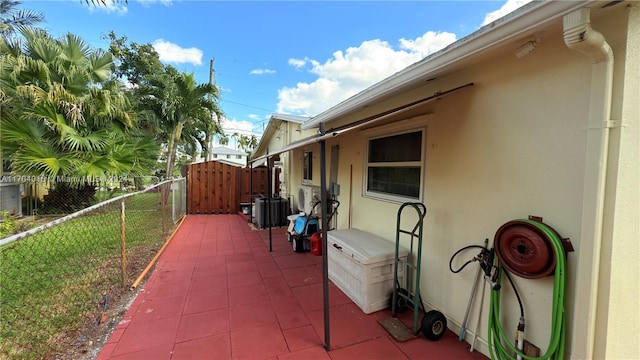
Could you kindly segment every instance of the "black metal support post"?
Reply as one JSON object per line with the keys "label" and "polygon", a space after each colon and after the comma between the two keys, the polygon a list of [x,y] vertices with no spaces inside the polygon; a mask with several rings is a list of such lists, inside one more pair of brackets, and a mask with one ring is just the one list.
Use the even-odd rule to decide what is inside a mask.
{"label": "black metal support post", "polygon": [[270,195],[271,184],[270,163],[271,157],[267,157],[267,208],[266,212],[267,214],[267,219],[269,231],[269,252],[272,252],[272,225],[271,202],[271,193]]}
{"label": "black metal support post", "polygon": [[253,198],[253,162],[250,162],[250,179],[249,200],[249,216],[248,223],[252,223],[253,213],[253,203],[254,205]]}
{"label": "black metal support post", "polygon": [[[320,168],[321,190],[321,202],[322,206],[321,210],[322,224],[322,240],[323,270],[323,289],[324,311],[324,326],[325,348],[328,352],[331,349],[330,342],[330,328],[329,305],[329,294],[328,271],[327,235],[328,223],[327,211],[328,207],[326,171],[326,144],[324,139],[320,141]],[[325,132],[324,123],[320,123],[320,134],[323,136]]]}

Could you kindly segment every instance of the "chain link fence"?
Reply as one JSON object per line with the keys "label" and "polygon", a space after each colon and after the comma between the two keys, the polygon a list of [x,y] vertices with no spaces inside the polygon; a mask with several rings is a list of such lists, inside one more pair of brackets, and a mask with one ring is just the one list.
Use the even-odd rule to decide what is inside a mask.
{"label": "chain link fence", "polygon": [[22,216],[4,211],[1,221],[0,250],[0,358],[23,359],[50,358],[74,358],[91,338],[92,332],[104,319],[108,307],[122,299],[160,249],[186,211],[186,179],[159,182],[157,178],[138,178],[131,181],[108,181],[79,188],[63,183],[23,183]]}

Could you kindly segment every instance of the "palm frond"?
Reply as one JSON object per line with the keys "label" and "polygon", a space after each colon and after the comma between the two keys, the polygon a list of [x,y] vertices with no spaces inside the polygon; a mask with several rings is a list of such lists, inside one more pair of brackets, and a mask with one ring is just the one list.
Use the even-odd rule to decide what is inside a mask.
{"label": "palm frond", "polygon": [[23,154],[23,155],[13,160],[12,165],[13,169],[21,174],[40,175],[54,177],[58,176],[65,168],[68,168],[71,163],[70,159],[62,154],[56,154],[52,156],[46,157]]}
{"label": "palm frond", "polygon": [[111,54],[100,50],[98,50],[89,55],[88,60],[88,69],[93,81],[100,82],[104,81],[108,79],[114,67],[113,58]]}
{"label": "palm frond", "polygon": [[89,152],[101,151],[106,147],[109,142],[109,134],[105,131],[94,132],[96,131],[85,134],[73,133],[67,133],[61,140],[65,147],[72,152],[76,152],[80,151]]}
{"label": "palm frond", "polygon": [[117,173],[111,164],[108,158],[103,156],[98,157],[96,156],[89,156],[74,169],[75,175],[80,178],[101,178],[105,176],[110,173]]}
{"label": "palm frond", "polygon": [[3,149],[18,149],[32,143],[41,143],[46,141],[45,136],[47,132],[40,122],[35,121],[22,117],[22,118],[15,116],[10,112],[6,112],[0,119],[0,137]]}
{"label": "palm frond", "polygon": [[87,59],[91,52],[90,45],[77,35],[70,33],[68,33],[63,40],[59,41],[61,49],[60,59],[76,66],[83,67],[87,65]]}

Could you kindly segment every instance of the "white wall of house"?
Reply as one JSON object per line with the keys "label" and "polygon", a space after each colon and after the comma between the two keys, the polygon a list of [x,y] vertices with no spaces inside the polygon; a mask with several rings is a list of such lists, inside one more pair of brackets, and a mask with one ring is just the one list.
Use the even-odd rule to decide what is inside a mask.
{"label": "white wall of house", "polygon": [[640,338],[640,267],[637,262],[640,252],[640,207],[640,6],[636,5],[627,8],[629,18],[611,18],[609,23],[616,31],[607,34],[612,40],[619,51],[615,53],[617,70],[615,77],[617,84],[614,89],[614,100],[612,108],[612,120],[619,121],[620,125],[611,129],[610,154],[610,163],[617,164],[609,168],[608,177],[606,213],[611,217],[605,217],[605,227],[609,235],[603,240],[602,259],[602,270],[597,280],[600,287],[597,293],[598,307],[597,325],[600,330],[596,337],[596,356],[609,359],[638,357],[640,353],[640,341],[625,341],[626,338]]}
{"label": "white wall of house", "polygon": [[[247,155],[245,152],[239,151],[226,147],[222,146],[218,146],[211,149],[211,154],[212,160],[219,160],[236,164],[243,167],[247,165]],[[199,160],[204,161],[203,158]]]}
{"label": "white wall of house", "polygon": [[[270,152],[276,151],[291,143],[311,136],[316,133],[316,129],[306,130],[302,130],[298,122],[282,120],[273,115],[265,130],[265,134],[262,138],[253,158],[265,155]],[[291,198],[291,204],[295,207],[297,203],[297,197],[299,186],[302,182],[302,170],[296,167],[297,159],[293,153],[288,152],[278,153],[281,169],[280,186],[280,196]],[[297,116],[280,115],[284,118],[302,118]]]}
{"label": "white wall of house", "polygon": [[[327,170],[331,145],[340,145],[339,182],[341,186],[338,228],[358,227],[394,242],[398,204],[364,196],[364,179],[367,140],[372,137],[413,129],[425,129],[422,199],[428,209],[425,225],[421,289],[422,297],[428,306],[442,311],[456,332],[462,322],[475,273],[475,267],[454,275],[449,270],[449,258],[455,251],[469,244],[481,245],[486,237],[492,242],[497,229],[508,221],[533,215],[540,216],[564,237],[570,238],[576,251],[568,254],[567,313],[567,358],[623,358],[640,353],[640,344],[628,338],[628,331],[637,336],[640,332],[638,242],[639,195],[638,154],[640,108],[640,35],[638,8],[622,6],[593,21],[593,27],[603,34],[613,49],[615,61],[609,164],[618,164],[608,167],[602,244],[590,231],[589,217],[585,215],[593,187],[592,160],[589,156],[593,134],[603,127],[589,122],[592,64],[589,59],[564,45],[561,20],[547,28],[536,49],[521,59],[512,53],[521,43],[517,42],[478,60],[474,65],[451,72],[414,91],[335,122],[341,124],[364,118],[384,107],[388,109],[469,82],[475,85],[424,106],[423,115],[370,129],[352,132],[327,142]],[[553,278],[527,279],[514,277],[516,284],[523,299],[527,318],[526,339],[545,351],[549,342]],[[314,155],[314,185],[320,185],[319,145],[315,144],[291,152],[290,183],[301,185],[303,150],[312,150]],[[507,332],[515,332],[519,314],[517,303],[505,281],[501,309]],[[490,293],[486,291],[478,331],[481,351],[487,354],[487,310]],[[477,302],[466,328],[474,329],[479,310]],[[588,341],[590,331],[595,333],[594,344]]]}

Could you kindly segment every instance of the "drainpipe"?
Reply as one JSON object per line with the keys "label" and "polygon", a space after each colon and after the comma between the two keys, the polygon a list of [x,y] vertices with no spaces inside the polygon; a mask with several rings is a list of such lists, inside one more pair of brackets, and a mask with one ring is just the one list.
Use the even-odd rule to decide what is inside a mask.
{"label": "drainpipe", "polygon": [[581,359],[594,358],[597,323],[597,304],[601,257],[601,248],[603,237],[603,227],[606,177],[609,142],[609,128],[613,126],[610,120],[613,79],[613,52],[602,34],[592,29],[590,21],[590,9],[584,8],[563,16],[563,33],[566,46],[583,54],[592,61],[591,86],[588,121],[586,159],[582,214],[580,255],[577,268],[575,306],[573,316],[572,357]]}

